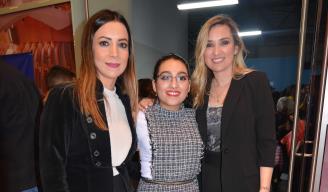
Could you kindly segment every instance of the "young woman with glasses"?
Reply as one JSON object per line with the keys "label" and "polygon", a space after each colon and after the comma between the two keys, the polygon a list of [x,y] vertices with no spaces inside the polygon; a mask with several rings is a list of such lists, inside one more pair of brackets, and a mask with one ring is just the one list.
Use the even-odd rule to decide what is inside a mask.
{"label": "young woman with glasses", "polygon": [[157,61],[153,75],[153,88],[157,95],[157,101],[144,112],[139,112],[137,119],[137,132],[141,163],[141,178],[138,188],[138,192],[146,192],[161,191],[165,192],[176,191],[184,191],[188,192],[199,191],[197,176],[200,172],[201,164],[200,164],[203,153],[203,144],[199,134],[194,110],[183,106],[184,101],[188,95],[190,88],[190,83],[187,63],[180,57],[173,54],[168,54]]}

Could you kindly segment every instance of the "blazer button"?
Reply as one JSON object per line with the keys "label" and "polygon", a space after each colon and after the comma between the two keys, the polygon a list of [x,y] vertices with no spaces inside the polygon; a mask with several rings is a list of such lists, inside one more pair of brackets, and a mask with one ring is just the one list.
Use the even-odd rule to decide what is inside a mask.
{"label": "blazer button", "polygon": [[93,154],[96,158],[97,157],[100,155],[100,152],[97,150],[95,150]]}
{"label": "blazer button", "polygon": [[230,153],[229,152],[229,149],[227,148],[226,148],[222,151],[226,154]]}
{"label": "blazer button", "polygon": [[91,116],[88,116],[86,120],[87,122],[87,123],[91,124],[93,121]]}
{"label": "blazer button", "polygon": [[96,133],[92,132],[90,133],[90,137],[92,140],[96,139]]}
{"label": "blazer button", "polygon": [[95,165],[98,167],[102,166],[101,165],[101,162],[97,161]]}

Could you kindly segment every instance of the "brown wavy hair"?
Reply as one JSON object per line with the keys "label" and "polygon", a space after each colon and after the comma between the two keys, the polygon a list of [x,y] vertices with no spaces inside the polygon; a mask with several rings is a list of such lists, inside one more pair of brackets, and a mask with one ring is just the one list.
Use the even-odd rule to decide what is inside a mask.
{"label": "brown wavy hair", "polygon": [[124,94],[129,95],[131,108],[133,115],[137,114],[136,113],[137,107],[137,83],[135,71],[135,64],[132,40],[131,35],[130,29],[126,20],[122,15],[117,12],[106,9],[107,10],[102,10],[93,15],[87,22],[84,28],[82,36],[81,49],[81,58],[82,56],[80,71],[80,75],[78,79],[77,79],[75,91],[81,112],[85,115],[91,115],[95,122],[96,126],[103,130],[108,130],[107,126],[108,127],[103,119],[97,104],[96,91],[97,73],[95,65],[93,52],[92,48],[92,44],[94,35],[99,28],[105,24],[109,22],[116,21],[122,23],[126,27],[128,34],[129,41],[128,45],[129,55],[128,63],[126,68],[122,75],[119,77],[122,81],[120,88]]}
{"label": "brown wavy hair", "polygon": [[252,70],[247,67],[244,61],[244,57],[246,54],[246,49],[242,40],[238,34],[239,30],[236,23],[229,17],[225,15],[216,15],[211,18],[205,22],[201,28],[197,38],[195,52],[195,60],[196,66],[191,78],[191,93],[193,100],[193,107],[198,107],[204,104],[204,97],[207,91],[209,91],[212,79],[214,76],[213,72],[207,67],[205,62],[204,55],[205,50],[207,45],[209,36],[209,32],[214,26],[219,25],[225,25],[229,27],[232,34],[233,39],[235,46],[238,46],[238,53],[234,56],[233,71],[233,79],[241,79],[244,75],[248,73]]}

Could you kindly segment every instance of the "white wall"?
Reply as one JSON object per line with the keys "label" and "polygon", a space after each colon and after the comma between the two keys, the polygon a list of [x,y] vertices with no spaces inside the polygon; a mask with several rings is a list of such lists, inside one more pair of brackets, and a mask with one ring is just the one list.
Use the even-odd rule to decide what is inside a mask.
{"label": "white wall", "polygon": [[132,18],[131,29],[134,40],[134,46],[136,55],[137,71],[137,78],[151,78],[152,76],[154,65],[158,58],[163,55],[171,52],[176,53],[186,58],[188,57],[188,32],[187,13],[178,11],[175,0],[164,1],[154,0],[134,0],[132,3]]}
{"label": "white wall", "polygon": [[131,5],[133,0],[89,0],[89,12],[90,16],[96,12],[103,9],[110,9],[116,11],[117,11],[123,15],[127,19],[130,24],[131,20]]}
{"label": "white wall", "polygon": [[81,65],[81,56],[80,58],[81,52],[81,40],[83,25],[84,22],[86,17],[84,4],[79,2],[80,1],[71,1],[71,8],[72,20],[72,24],[74,43],[74,53],[75,57],[76,73],[77,77],[79,74],[79,69]]}

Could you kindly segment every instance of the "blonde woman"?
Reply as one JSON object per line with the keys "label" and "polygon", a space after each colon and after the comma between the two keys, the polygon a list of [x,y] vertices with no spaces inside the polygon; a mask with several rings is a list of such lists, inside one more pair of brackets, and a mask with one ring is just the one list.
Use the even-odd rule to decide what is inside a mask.
{"label": "blonde woman", "polygon": [[207,20],[200,30],[197,40],[195,52],[196,65],[192,77],[191,93],[193,98],[193,105],[196,109],[196,117],[201,135],[205,146],[205,156],[203,162],[201,178],[202,182],[202,191],[207,192],[225,192],[229,191],[238,192],[269,192],[274,163],[275,141],[274,114],[273,102],[267,78],[264,73],[254,71],[246,67],[244,60],[245,47],[242,40],[238,35],[238,29],[235,22],[229,17],[222,15],[218,15]]}
{"label": "blonde woman", "polygon": [[42,117],[40,136],[40,165],[42,186],[44,192],[52,191],[87,192],[125,192],[130,191],[126,165],[136,150],[136,135],[132,113],[136,109],[137,95],[134,58],[131,35],[128,25],[124,17],[115,11],[107,10],[102,10],[91,17],[85,25],[82,37],[82,59],[80,75],[75,84],[52,90],[48,97]]}

